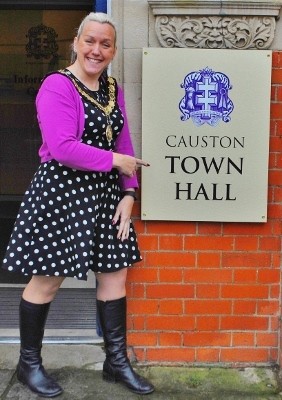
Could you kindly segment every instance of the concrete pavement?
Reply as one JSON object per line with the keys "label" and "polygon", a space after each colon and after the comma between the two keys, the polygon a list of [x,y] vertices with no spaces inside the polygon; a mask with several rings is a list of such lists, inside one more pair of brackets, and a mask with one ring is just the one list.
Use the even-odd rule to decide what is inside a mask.
{"label": "concrete pavement", "polygon": [[[210,367],[204,368],[158,366],[136,367],[139,373],[149,378],[156,387],[156,391],[150,395],[142,396],[132,393],[120,384],[111,384],[102,380],[101,373],[104,356],[102,345],[44,344],[42,354],[45,368],[53,375],[64,389],[64,393],[57,398],[61,400],[139,400],[145,398],[149,400],[236,400],[242,399],[247,400],[282,400],[282,393],[277,381],[277,371],[273,368],[244,368],[238,369]],[[31,393],[28,389],[18,382],[15,375],[15,369],[18,357],[19,344],[0,344],[0,400],[36,400],[41,398]]]}

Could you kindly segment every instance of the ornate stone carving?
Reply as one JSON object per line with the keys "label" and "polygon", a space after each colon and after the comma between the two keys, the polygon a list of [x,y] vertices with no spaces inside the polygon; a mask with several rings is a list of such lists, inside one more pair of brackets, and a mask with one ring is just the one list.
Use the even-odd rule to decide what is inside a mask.
{"label": "ornate stone carving", "polygon": [[275,21],[274,17],[228,17],[210,16],[202,17],[192,16],[194,17],[184,16],[179,17],[173,16],[158,16],[156,19],[156,32],[162,47],[182,47],[199,48],[222,49],[266,49],[270,47],[274,37],[275,25]]}
{"label": "ornate stone carving", "polygon": [[280,9],[282,5],[282,0],[165,0],[148,0],[153,12],[156,21],[155,25],[156,33],[162,47],[183,47],[221,49],[269,49],[275,36],[276,19],[279,15]]}

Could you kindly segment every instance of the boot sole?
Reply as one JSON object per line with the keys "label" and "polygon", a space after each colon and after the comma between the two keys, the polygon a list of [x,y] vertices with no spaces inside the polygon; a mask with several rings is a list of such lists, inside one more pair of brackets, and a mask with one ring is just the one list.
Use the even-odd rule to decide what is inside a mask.
{"label": "boot sole", "polygon": [[155,389],[154,388],[147,391],[141,391],[135,390],[126,385],[122,380],[118,380],[114,377],[103,373],[103,380],[107,381],[107,382],[116,384],[119,383],[123,385],[125,387],[132,392],[136,394],[142,395],[146,395],[151,393],[155,391]]}

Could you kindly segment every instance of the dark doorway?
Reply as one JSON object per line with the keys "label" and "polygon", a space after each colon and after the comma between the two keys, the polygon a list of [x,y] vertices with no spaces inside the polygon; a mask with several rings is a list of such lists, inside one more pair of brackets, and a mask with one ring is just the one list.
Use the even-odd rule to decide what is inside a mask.
{"label": "dark doorway", "polygon": [[86,13],[94,9],[94,1],[46,1],[35,1],[27,2],[13,1],[7,2],[1,0],[0,5],[0,155],[0,284],[4,283],[15,284],[28,282],[27,280],[15,274],[5,272],[1,267],[2,262],[22,197],[28,185],[39,164],[38,151],[41,141],[41,137],[37,122],[34,101],[42,78],[46,73],[68,66],[70,57],[70,47],[77,27]]}

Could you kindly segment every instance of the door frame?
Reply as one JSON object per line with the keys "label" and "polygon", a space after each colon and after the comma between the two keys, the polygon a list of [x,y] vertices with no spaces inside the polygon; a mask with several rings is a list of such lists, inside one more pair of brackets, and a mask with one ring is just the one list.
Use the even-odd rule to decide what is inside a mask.
{"label": "door frame", "polygon": [[[64,10],[95,11],[96,5],[96,1],[90,0],[48,0],[50,1],[42,0],[32,0],[28,1],[14,0],[11,1],[1,0],[0,6],[0,10],[60,10]],[[70,278],[66,278],[62,285],[62,288],[91,288],[95,287],[96,280],[94,274],[90,273],[87,281],[80,281],[76,279]],[[2,194],[4,195],[0,195],[0,205],[2,201],[12,201],[21,202],[22,196],[15,195],[15,196]],[[23,287],[26,285],[23,283],[0,283],[0,287]]]}
{"label": "door frame", "polygon": [[32,0],[28,1],[14,0],[11,1],[1,0],[0,9],[12,9],[21,10],[28,9],[35,10],[42,9],[46,10],[50,9],[55,10],[95,10],[96,5],[96,1],[90,0],[70,0],[66,1],[60,0]]}

